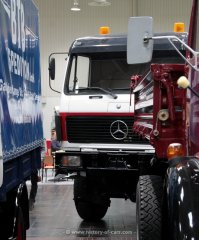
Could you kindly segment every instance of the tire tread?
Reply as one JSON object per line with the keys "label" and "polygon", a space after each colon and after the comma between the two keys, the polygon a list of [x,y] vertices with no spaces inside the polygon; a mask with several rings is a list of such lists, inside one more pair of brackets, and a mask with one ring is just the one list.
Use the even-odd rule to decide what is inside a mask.
{"label": "tire tread", "polygon": [[138,184],[137,194],[139,194],[137,201],[139,201],[139,205],[136,205],[140,208],[138,209],[139,213],[139,216],[137,220],[139,222],[138,227],[139,235],[141,240],[157,240],[161,239],[161,233],[162,215],[161,210],[162,206],[161,201],[163,194],[163,182],[161,177],[160,176],[152,175],[143,175],[145,176],[140,176]]}

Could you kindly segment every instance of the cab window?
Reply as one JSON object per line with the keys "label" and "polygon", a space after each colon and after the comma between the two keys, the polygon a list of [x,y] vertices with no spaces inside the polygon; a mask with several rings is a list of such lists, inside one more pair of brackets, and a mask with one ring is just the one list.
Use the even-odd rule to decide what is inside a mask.
{"label": "cab window", "polygon": [[89,59],[88,57],[80,56],[74,56],[72,59],[71,64],[71,68],[69,78],[69,91],[72,92],[73,92],[81,87],[86,87],[88,86],[89,76]]}

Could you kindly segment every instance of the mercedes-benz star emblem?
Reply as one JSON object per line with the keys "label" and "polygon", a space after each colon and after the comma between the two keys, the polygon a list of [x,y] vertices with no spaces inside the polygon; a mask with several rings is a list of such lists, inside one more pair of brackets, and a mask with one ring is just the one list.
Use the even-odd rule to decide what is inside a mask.
{"label": "mercedes-benz star emblem", "polygon": [[110,128],[110,132],[112,137],[117,140],[122,140],[126,138],[128,134],[128,127],[126,123],[120,120],[116,120],[118,121],[114,121],[111,125]]}

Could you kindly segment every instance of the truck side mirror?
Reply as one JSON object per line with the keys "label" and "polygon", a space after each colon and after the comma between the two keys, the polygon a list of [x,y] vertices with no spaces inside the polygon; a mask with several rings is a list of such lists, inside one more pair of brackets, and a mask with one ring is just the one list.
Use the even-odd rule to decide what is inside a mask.
{"label": "truck side mirror", "polygon": [[129,20],[128,26],[127,45],[127,60],[128,64],[134,64],[150,62],[152,57],[153,47],[153,39],[152,41],[153,33],[153,21],[152,17],[131,17]]}
{"label": "truck side mirror", "polygon": [[49,72],[49,76],[51,80],[54,80],[55,78],[55,58],[51,58],[49,62],[49,69],[48,67]]}

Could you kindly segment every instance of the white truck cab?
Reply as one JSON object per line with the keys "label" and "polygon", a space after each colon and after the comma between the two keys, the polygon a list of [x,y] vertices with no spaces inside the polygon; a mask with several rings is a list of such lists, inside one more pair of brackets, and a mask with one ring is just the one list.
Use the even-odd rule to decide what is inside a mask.
{"label": "white truck cab", "polygon": [[139,144],[142,139],[134,135],[131,130],[133,122],[134,107],[134,95],[130,96],[131,86],[131,76],[134,74],[142,74],[146,72],[148,68],[148,64],[136,65],[128,65],[126,59],[126,55],[127,39],[126,35],[100,35],[98,36],[82,38],[75,40],[70,49],[67,61],[67,71],[59,108],[57,115],[60,119],[60,126],[57,127],[58,138],[62,141],[63,150],[70,147],[80,147],[82,146],[92,148],[92,146],[96,149],[98,143],[100,149],[103,144],[106,148],[116,148],[121,149],[124,143],[126,148],[133,149],[136,147],[131,144]]}

